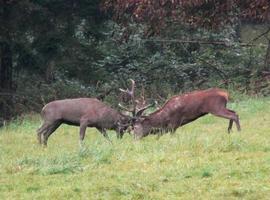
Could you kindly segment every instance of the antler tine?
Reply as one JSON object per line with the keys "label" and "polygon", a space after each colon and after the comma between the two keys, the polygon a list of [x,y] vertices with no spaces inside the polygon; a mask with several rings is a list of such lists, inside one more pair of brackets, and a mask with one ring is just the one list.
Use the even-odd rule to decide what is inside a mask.
{"label": "antler tine", "polygon": [[155,104],[156,106],[156,101],[140,109],[136,112],[136,117],[138,117],[142,115],[145,110],[149,108],[154,106]]}
{"label": "antler tine", "polygon": [[125,90],[121,88],[118,89],[121,91],[121,92],[126,93],[132,97],[133,99],[134,95],[135,85],[135,81],[133,79],[129,79],[132,83],[131,90],[127,89]]}
{"label": "antler tine", "polygon": [[136,115],[136,111],[137,103],[135,99],[135,81],[133,79],[129,79],[131,82],[131,88],[130,93],[133,107],[132,111],[132,115],[135,116]]}
{"label": "antler tine", "polygon": [[141,98],[145,99],[145,91],[144,87],[142,87],[141,94]]}
{"label": "antler tine", "polygon": [[146,101],[145,100],[145,90],[143,86],[142,88],[140,97],[141,99],[141,104],[144,105],[145,105]]}
{"label": "antler tine", "polygon": [[133,110],[131,110],[124,106],[119,103],[118,106],[122,109],[129,112],[133,112]]}
{"label": "antler tine", "polygon": [[133,79],[129,79],[131,82],[131,88],[130,90],[128,89],[125,90],[121,88],[119,88],[120,91],[129,95],[132,103],[132,109],[129,109],[121,105],[122,104],[118,105],[118,106],[127,111],[132,113],[133,116],[135,116],[136,112],[136,106],[137,106],[135,98],[135,81]]}
{"label": "antler tine", "polygon": [[125,90],[121,88],[119,88],[120,91],[124,93],[126,93],[131,96],[131,91],[130,91],[127,89]]}

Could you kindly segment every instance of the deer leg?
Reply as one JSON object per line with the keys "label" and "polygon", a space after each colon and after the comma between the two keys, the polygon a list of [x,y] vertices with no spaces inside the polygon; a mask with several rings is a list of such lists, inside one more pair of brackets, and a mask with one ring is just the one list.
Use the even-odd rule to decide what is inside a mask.
{"label": "deer leg", "polygon": [[52,124],[52,122],[44,121],[44,122],[41,127],[37,130],[37,137],[40,145],[41,143],[42,145],[44,138],[44,134],[46,134],[49,130],[49,129]]}
{"label": "deer leg", "polygon": [[161,129],[157,131],[157,135],[156,140],[159,140],[161,136],[165,134],[166,132],[166,130],[161,128]]}
{"label": "deer leg", "polygon": [[174,133],[176,133],[176,129],[172,129],[170,132],[171,137],[172,136],[173,136],[177,135]]}
{"label": "deer leg", "polygon": [[122,139],[123,135],[124,135],[124,131],[120,130],[122,131],[117,132],[117,137],[118,139]]}
{"label": "deer leg", "polygon": [[221,117],[225,118],[230,120],[229,124],[228,131],[231,130],[232,122],[236,122],[235,123],[237,127],[237,130],[240,131],[241,129],[238,115],[233,111],[231,110],[229,110],[225,108],[223,109],[222,109],[216,112],[211,112],[211,114]]}
{"label": "deer leg", "polygon": [[241,131],[241,129],[239,117],[236,113],[235,115],[236,117],[235,121],[237,128],[238,131]]}
{"label": "deer leg", "polygon": [[158,132],[156,138],[156,140],[159,140],[162,135],[162,133],[160,132]]}
{"label": "deer leg", "polygon": [[41,136],[46,129],[47,128],[47,124],[44,122],[41,126],[37,131],[37,137],[39,144],[42,144],[42,140]]}
{"label": "deer leg", "polygon": [[82,148],[84,137],[85,139],[85,132],[88,125],[86,121],[83,122],[81,122],[80,125],[80,130],[79,135],[80,133],[80,138],[79,143]]}
{"label": "deer leg", "polygon": [[[240,124],[239,117],[236,113],[235,111],[228,109],[227,110],[235,115],[235,120],[236,118],[235,122],[237,127],[238,132],[239,131],[241,130]],[[232,126],[232,125],[231,124],[231,126]]]}
{"label": "deer leg", "polygon": [[176,131],[176,128],[173,127],[169,129],[170,135],[175,135]]}
{"label": "deer leg", "polygon": [[230,133],[232,128],[233,122],[232,118],[231,120],[230,118],[228,129],[228,133]]}
{"label": "deer leg", "polygon": [[42,141],[44,146],[47,146],[47,142],[49,137],[61,124],[61,122],[59,121],[55,121],[57,122],[52,123],[48,128],[46,132],[43,133],[43,136]]}
{"label": "deer leg", "polygon": [[105,129],[103,128],[98,128],[98,129],[101,133],[106,139],[108,141],[112,144],[112,142],[109,137]]}

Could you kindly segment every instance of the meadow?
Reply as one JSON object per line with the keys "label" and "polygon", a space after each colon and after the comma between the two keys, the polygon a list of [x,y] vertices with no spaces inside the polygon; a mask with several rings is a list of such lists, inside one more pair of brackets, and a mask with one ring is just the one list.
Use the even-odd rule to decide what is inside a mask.
{"label": "meadow", "polygon": [[140,141],[136,141],[127,133],[122,140],[117,140],[115,132],[111,131],[109,135],[114,144],[110,144],[96,129],[87,129],[84,146],[80,149],[78,128],[64,125],[59,128],[49,139],[47,148],[43,148],[37,143],[36,130],[42,122],[38,115],[30,115],[21,120],[17,120],[0,129],[0,199],[150,199],[269,199],[270,191],[270,98],[246,98],[242,100],[231,103],[227,106],[239,113],[242,132],[237,132],[234,124],[232,134],[227,134],[228,120],[208,115],[192,123],[178,129],[175,135],[166,134],[158,140],[156,136],[149,136]]}

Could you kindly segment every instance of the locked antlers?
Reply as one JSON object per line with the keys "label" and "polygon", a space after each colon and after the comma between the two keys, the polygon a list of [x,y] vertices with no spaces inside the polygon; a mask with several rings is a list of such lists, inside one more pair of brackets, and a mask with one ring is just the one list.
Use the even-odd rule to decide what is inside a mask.
{"label": "locked antlers", "polygon": [[148,105],[144,106],[145,105],[145,101],[144,90],[142,90],[141,97],[140,96],[142,102],[140,104],[140,101],[135,99],[135,81],[132,79],[130,79],[131,83],[131,88],[130,90],[128,89],[125,90],[121,88],[119,90],[129,96],[130,100],[131,100],[131,108],[128,108],[124,106],[119,103],[118,106],[122,109],[131,113],[132,113],[132,117],[140,117],[143,113],[143,112],[149,108],[154,106],[155,104],[156,103],[152,103]]}

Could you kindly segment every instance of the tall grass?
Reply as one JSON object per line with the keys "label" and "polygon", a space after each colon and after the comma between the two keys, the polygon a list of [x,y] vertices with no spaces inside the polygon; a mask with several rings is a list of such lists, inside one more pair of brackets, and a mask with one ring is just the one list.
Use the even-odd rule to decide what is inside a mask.
{"label": "tall grass", "polygon": [[35,131],[41,122],[38,116],[30,116],[23,120],[18,120],[0,130],[0,199],[240,199],[268,199],[270,194],[270,98],[262,99],[246,99],[239,102],[235,101],[227,106],[239,112],[242,128],[242,132],[237,132],[235,126],[232,134],[226,134],[228,120],[219,118],[209,115],[178,129],[175,135],[164,135],[159,140],[154,136],[150,136],[140,141],[134,141],[130,135],[126,134],[122,140],[117,140],[114,131],[109,132],[113,144],[108,143],[96,129],[88,129],[84,145],[81,149],[78,142],[79,136],[77,127],[62,126],[50,137],[47,148],[43,148],[38,145]]}

